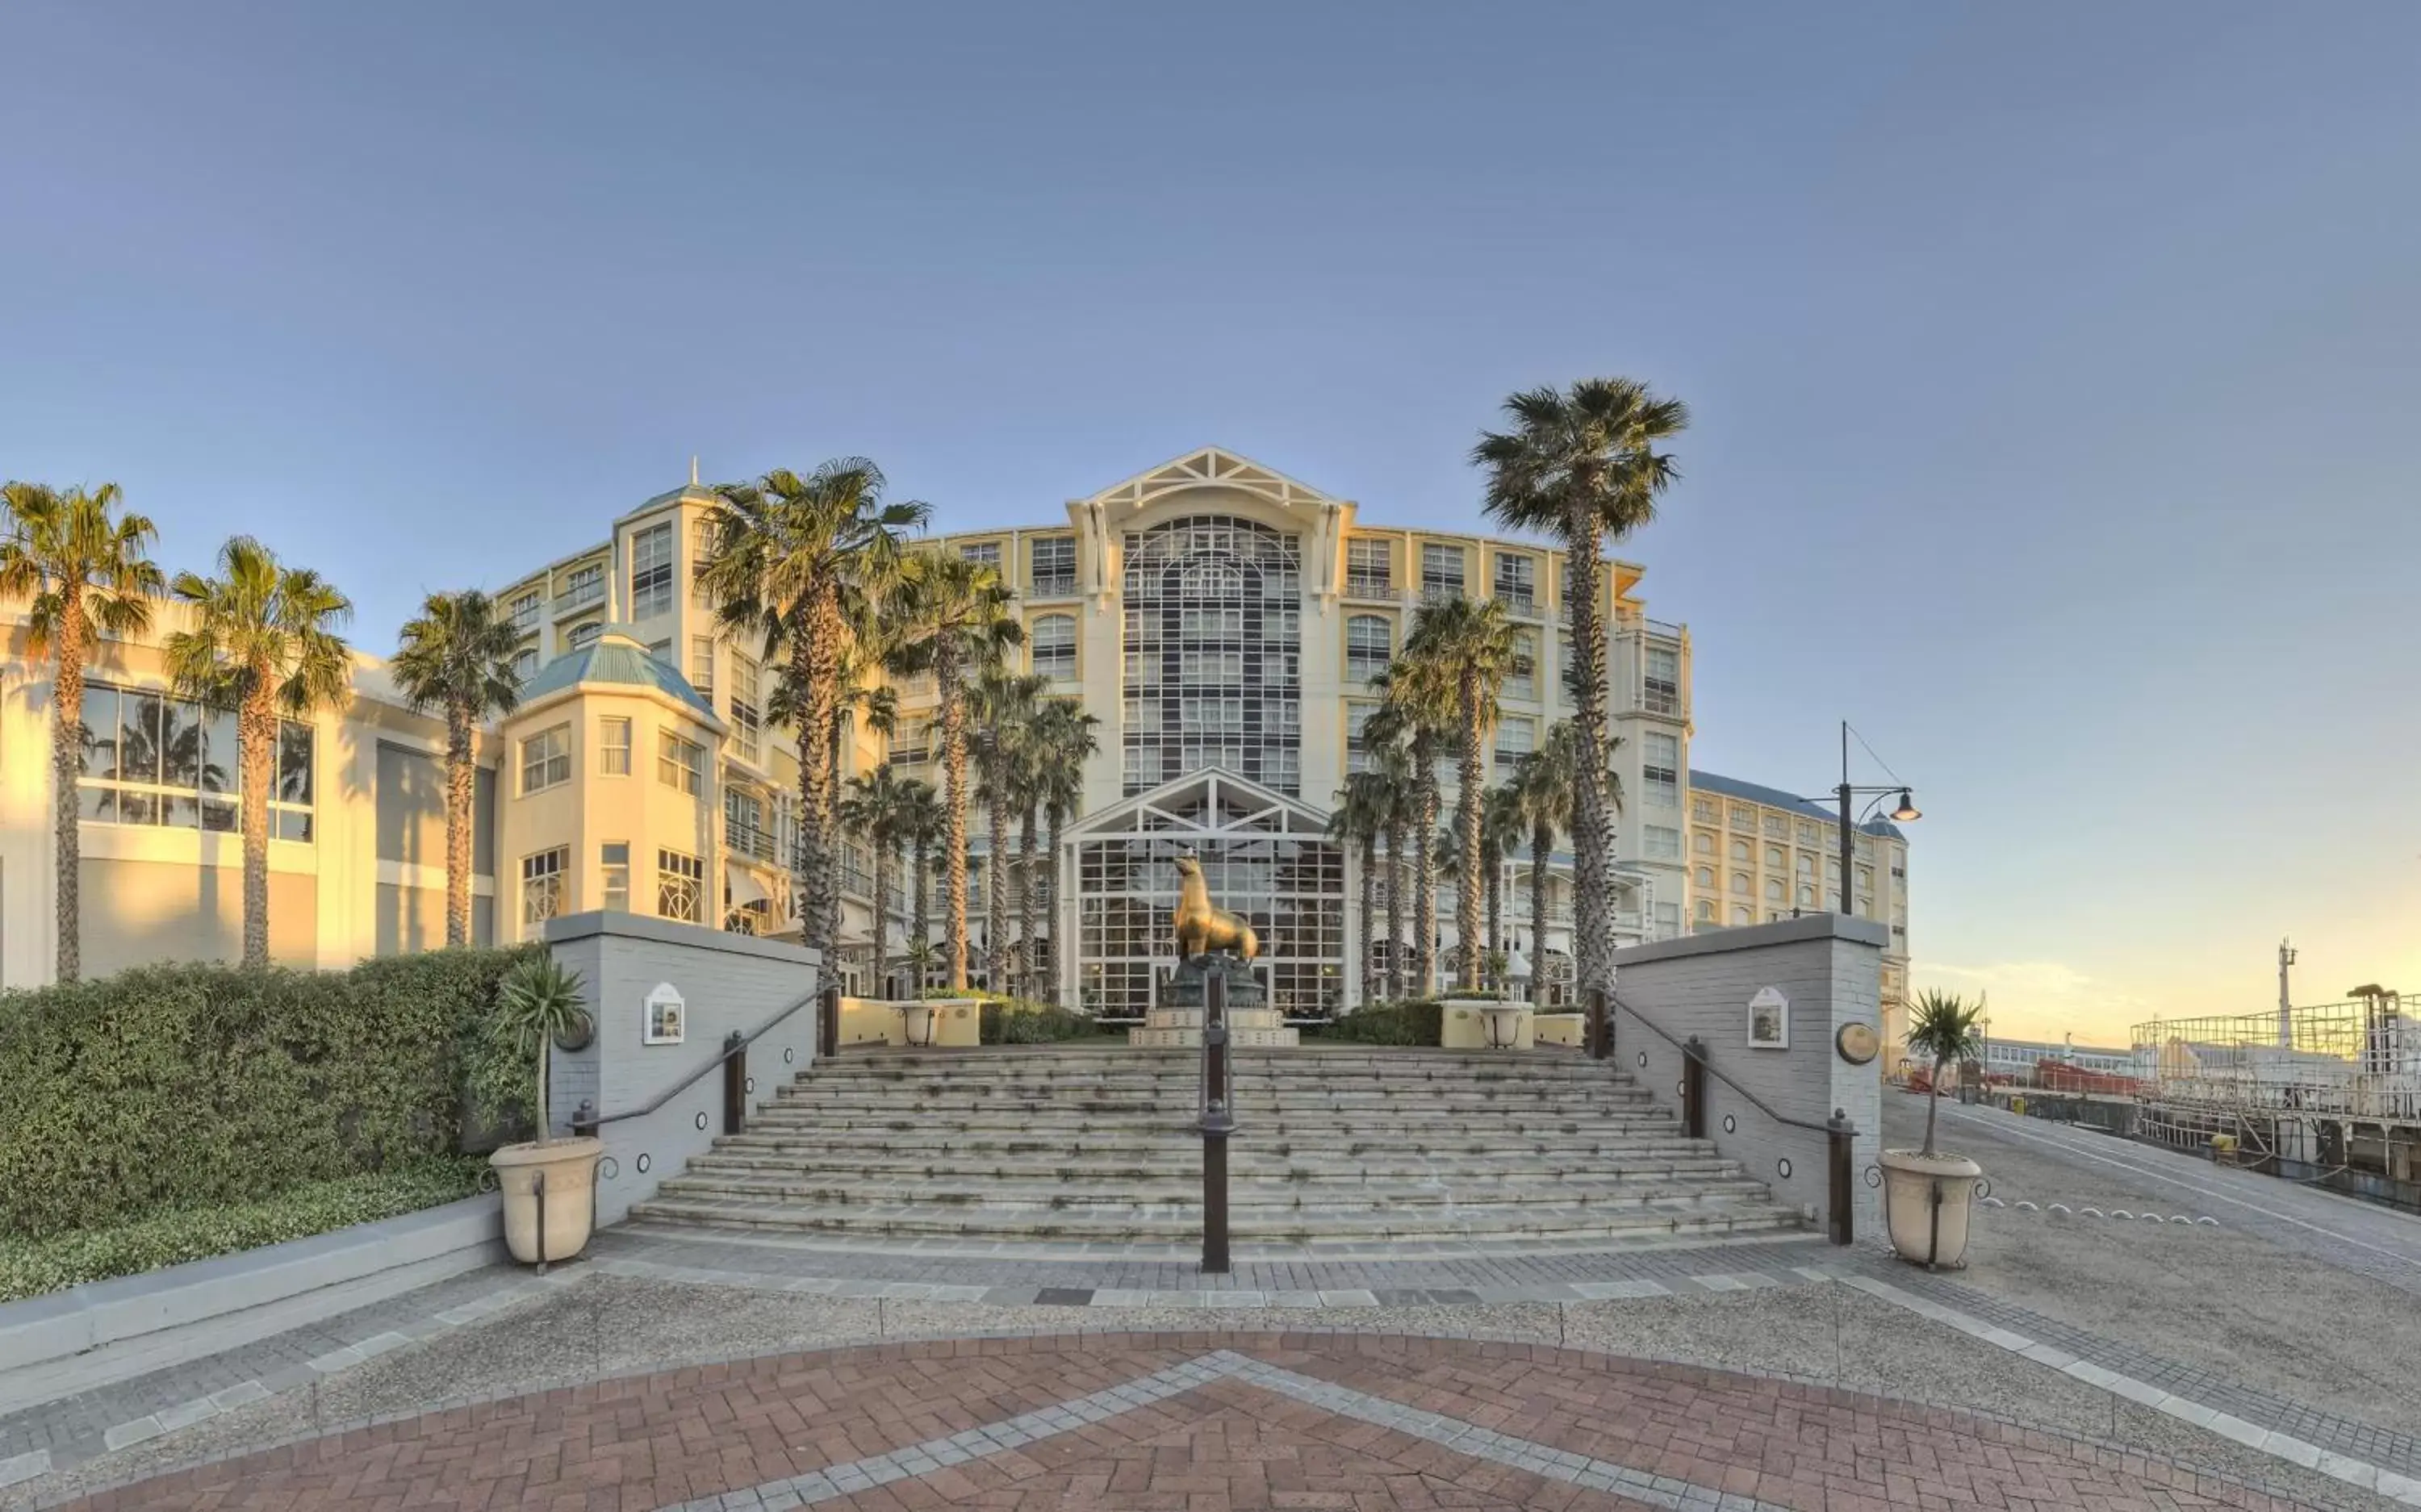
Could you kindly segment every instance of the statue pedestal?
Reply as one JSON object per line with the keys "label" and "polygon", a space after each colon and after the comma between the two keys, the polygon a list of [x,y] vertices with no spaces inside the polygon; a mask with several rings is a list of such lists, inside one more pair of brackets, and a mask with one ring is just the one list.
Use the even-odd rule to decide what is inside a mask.
{"label": "statue pedestal", "polygon": [[1167,985],[1162,1002],[1148,1013],[1145,1026],[1129,1030],[1132,1048],[1190,1048],[1201,1045],[1208,981],[1215,974],[1225,981],[1225,1016],[1229,1031],[1229,1043],[1236,1048],[1285,1048],[1299,1044],[1299,1031],[1286,1026],[1278,1011],[1266,1006],[1266,995],[1247,963],[1227,956],[1209,956],[1183,960]]}

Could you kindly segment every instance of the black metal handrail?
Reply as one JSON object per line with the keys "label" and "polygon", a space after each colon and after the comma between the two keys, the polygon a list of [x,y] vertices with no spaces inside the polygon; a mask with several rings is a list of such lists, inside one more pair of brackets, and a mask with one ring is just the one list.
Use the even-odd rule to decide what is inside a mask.
{"label": "black metal handrail", "polygon": [[[571,1121],[575,1135],[592,1135],[603,1125],[652,1115],[719,1067],[727,1067],[754,1042],[806,1006],[829,1001],[830,1009],[820,1026],[836,1023],[838,1009],[838,986],[826,986],[782,1009],[752,1032],[744,1036],[735,1029],[715,1055],[644,1106],[611,1115],[597,1115],[591,1102],[584,1099]],[[733,1109],[726,1107],[726,1130],[732,1132]]]}
{"label": "black metal handrail", "polygon": [[1614,994],[1608,996],[1617,1010],[1627,1014],[1699,1065],[1761,1113],[1777,1123],[1813,1132],[1825,1133],[1830,1131],[1830,1124],[1795,1118],[1774,1111],[1758,1097],[1730,1078],[1707,1054],[1704,1043],[1694,1038],[1685,1044]]}

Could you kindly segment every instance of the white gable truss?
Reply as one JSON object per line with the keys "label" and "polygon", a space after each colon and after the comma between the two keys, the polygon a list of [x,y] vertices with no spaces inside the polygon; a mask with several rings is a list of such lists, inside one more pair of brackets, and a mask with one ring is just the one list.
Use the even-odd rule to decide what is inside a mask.
{"label": "white gable truss", "polygon": [[1275,836],[1324,839],[1329,816],[1317,807],[1217,768],[1192,772],[1095,813],[1066,832],[1069,841],[1123,836],[1205,840],[1247,839]]}
{"label": "white gable truss", "polygon": [[1214,445],[1194,451],[1105,489],[1079,503],[1135,511],[1174,493],[1208,486],[1231,489],[1256,496],[1282,508],[1305,508],[1344,503],[1259,463]]}

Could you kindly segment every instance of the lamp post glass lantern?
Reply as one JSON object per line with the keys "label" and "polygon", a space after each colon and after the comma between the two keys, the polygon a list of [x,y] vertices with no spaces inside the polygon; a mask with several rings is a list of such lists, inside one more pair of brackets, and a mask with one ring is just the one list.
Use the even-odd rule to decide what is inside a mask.
{"label": "lamp post glass lantern", "polygon": [[[1885,801],[1896,798],[1897,803],[1889,817],[1896,822],[1910,822],[1924,817],[1913,803],[1912,787],[1899,784],[1880,787],[1853,785],[1851,780],[1850,758],[1851,727],[1845,720],[1841,724],[1841,781],[1833,791],[1837,808],[1839,865],[1839,912],[1853,916],[1854,837],[1857,827],[1880,812]],[[1859,797],[1870,797],[1862,811],[1854,806]]]}

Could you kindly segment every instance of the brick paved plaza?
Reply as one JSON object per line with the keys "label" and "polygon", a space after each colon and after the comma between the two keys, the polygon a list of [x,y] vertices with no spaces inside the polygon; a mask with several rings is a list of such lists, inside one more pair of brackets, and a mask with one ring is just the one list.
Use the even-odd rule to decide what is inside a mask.
{"label": "brick paved plaza", "polygon": [[651,1512],[660,1507],[1096,1507],[1213,1512],[1227,1508],[1691,1507],[1856,1512],[1897,1506],[2026,1508],[2271,1507],[2290,1504],[2141,1455],[1849,1393],[1537,1346],[1413,1338],[1204,1333],[951,1341],[807,1352],[608,1381],[437,1412],[180,1472],[74,1504],[86,1509],[338,1509],[546,1507],[567,1512]]}

